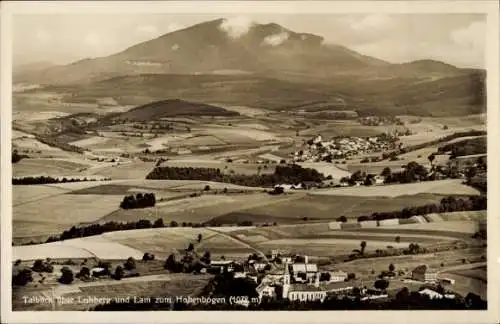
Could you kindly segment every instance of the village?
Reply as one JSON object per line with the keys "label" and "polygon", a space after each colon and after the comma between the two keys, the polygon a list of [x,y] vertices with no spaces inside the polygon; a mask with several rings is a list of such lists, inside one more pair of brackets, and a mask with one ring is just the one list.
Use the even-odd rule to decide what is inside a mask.
{"label": "village", "polygon": [[[449,288],[455,284],[455,280],[438,275],[438,270],[422,264],[407,272],[402,270],[396,271],[392,265],[388,272],[384,271],[377,276],[374,274],[372,278],[356,278],[356,273],[348,273],[340,269],[336,269],[332,271],[320,270],[318,264],[309,262],[309,257],[296,255],[288,256],[281,256],[277,250],[273,250],[268,262],[252,255],[245,264],[230,260],[212,261],[206,271],[214,274],[221,273],[230,273],[235,278],[245,278],[253,281],[257,285],[256,289],[259,303],[272,300],[285,300],[303,302],[323,302],[328,298],[342,298],[346,297],[353,300],[357,298],[362,301],[371,300],[387,301],[391,298],[388,292],[389,283],[398,281],[415,286],[420,286],[418,293],[426,296],[430,299],[453,299],[457,296]],[[249,303],[248,299],[243,299],[238,302],[243,306],[248,307]]]}
{"label": "village", "polygon": [[393,134],[384,134],[378,136],[374,136],[365,138],[361,137],[345,136],[336,137],[330,140],[325,140],[320,134],[306,142],[305,148],[292,154],[294,162],[317,162],[324,161],[331,162],[334,160],[343,159],[360,155],[393,150],[399,147],[396,143],[397,136]]}

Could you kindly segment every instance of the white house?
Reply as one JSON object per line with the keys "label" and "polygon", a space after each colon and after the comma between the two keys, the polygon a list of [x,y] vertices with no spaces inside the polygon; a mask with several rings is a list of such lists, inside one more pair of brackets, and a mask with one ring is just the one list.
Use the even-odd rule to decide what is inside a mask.
{"label": "white house", "polygon": [[253,266],[256,271],[260,271],[264,270],[267,265],[267,263],[265,262],[255,262],[254,261]]}
{"label": "white house", "polygon": [[348,275],[344,272],[339,270],[337,271],[329,272],[330,274],[330,282],[338,282],[345,281]]}

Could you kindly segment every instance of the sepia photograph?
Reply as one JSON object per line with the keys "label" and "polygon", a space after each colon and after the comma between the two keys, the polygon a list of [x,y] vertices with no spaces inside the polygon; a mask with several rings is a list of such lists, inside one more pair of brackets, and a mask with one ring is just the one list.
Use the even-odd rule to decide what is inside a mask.
{"label": "sepia photograph", "polygon": [[488,142],[498,125],[498,103],[492,108],[490,94],[498,100],[498,87],[488,86],[491,77],[498,82],[498,68],[489,70],[488,37],[498,46],[498,25],[492,25],[490,14],[499,8],[495,2],[482,2],[481,10],[455,10],[452,1],[440,11],[342,11],[343,2],[329,1],[329,10],[299,10],[309,5],[299,1],[282,11],[263,5],[259,11],[239,2],[233,6],[216,1],[211,9],[200,3],[197,10],[168,10],[169,2],[144,5],[149,11],[120,10],[120,2],[107,3],[107,10],[91,12],[92,3],[66,4],[67,10],[58,12],[57,2],[38,12],[21,1],[18,11],[14,3],[4,24],[10,35],[8,54],[2,38],[2,288],[2,298],[14,315],[34,311],[43,313],[84,311],[95,314],[111,311],[307,311],[493,311],[498,308],[492,268],[499,257],[493,249],[499,228],[491,229],[491,208],[488,204],[488,179],[498,183],[498,157]]}

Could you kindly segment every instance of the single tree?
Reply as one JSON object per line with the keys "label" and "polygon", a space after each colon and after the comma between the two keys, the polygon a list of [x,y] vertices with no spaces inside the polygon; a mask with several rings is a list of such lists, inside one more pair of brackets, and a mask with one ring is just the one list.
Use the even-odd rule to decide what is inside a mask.
{"label": "single tree", "polygon": [[435,159],[435,154],[430,154],[428,157],[428,159],[431,165],[431,169],[433,169],[433,163]]}
{"label": "single tree", "polygon": [[395,268],[394,264],[391,263],[388,268],[389,268],[390,273],[391,272],[394,272]]}
{"label": "single tree", "polygon": [[164,227],[164,222],[162,218],[159,218],[154,222],[153,227],[156,228],[160,228]]}
{"label": "single tree", "polygon": [[401,236],[396,236],[395,238],[395,242],[398,243],[400,243],[401,238],[399,237]]}
{"label": "single tree", "polygon": [[199,244],[202,240],[202,235],[203,234],[199,233],[197,239],[197,240]]}
{"label": "single tree", "polygon": [[114,277],[114,279],[119,280],[121,280],[122,279],[124,275],[124,271],[122,267],[123,266],[118,265],[115,270]]}
{"label": "single tree", "polygon": [[72,270],[66,266],[61,269],[61,277],[59,278],[59,282],[63,284],[70,284],[72,283],[74,279],[74,275]]}
{"label": "single tree", "polygon": [[134,258],[133,257],[129,257],[124,264],[124,268],[130,271],[136,268],[136,263]]}
{"label": "single tree", "polygon": [[361,249],[360,250],[360,254],[363,255],[364,255],[364,252],[367,245],[366,241],[362,241],[360,244]]}

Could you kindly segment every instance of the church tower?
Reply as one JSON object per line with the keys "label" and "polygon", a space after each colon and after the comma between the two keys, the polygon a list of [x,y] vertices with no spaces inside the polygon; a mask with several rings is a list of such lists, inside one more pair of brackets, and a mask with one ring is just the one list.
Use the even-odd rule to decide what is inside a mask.
{"label": "church tower", "polygon": [[283,282],[282,297],[283,299],[288,298],[288,293],[290,289],[291,282],[291,278],[289,270],[288,262],[286,262],[285,265],[284,273],[283,278]]}

